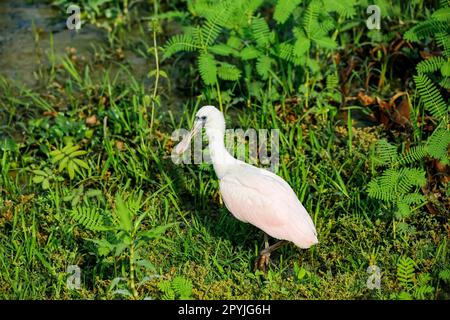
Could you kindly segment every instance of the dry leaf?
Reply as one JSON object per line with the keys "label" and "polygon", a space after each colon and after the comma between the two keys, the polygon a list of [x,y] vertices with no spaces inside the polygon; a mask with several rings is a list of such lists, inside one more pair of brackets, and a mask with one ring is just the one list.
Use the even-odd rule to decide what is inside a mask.
{"label": "dry leaf", "polygon": [[44,111],[43,114],[43,116],[56,117],[58,113],[54,111]]}
{"label": "dry leaf", "polygon": [[371,105],[375,103],[375,99],[367,95],[363,92],[362,91],[358,93],[358,98],[364,106],[366,106]]}
{"label": "dry leaf", "polygon": [[116,142],[116,146],[119,151],[123,151],[125,147],[125,145],[123,141],[117,140]]}
{"label": "dry leaf", "polygon": [[98,124],[99,123],[97,119],[96,115],[92,115],[92,116],[86,118],[85,123],[90,126],[93,126]]}

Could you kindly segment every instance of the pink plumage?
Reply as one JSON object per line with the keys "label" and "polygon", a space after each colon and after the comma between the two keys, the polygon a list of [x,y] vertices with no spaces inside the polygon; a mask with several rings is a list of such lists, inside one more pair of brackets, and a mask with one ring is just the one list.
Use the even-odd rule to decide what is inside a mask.
{"label": "pink plumage", "polygon": [[233,171],[240,172],[238,175],[230,174],[224,175],[220,180],[220,191],[225,204],[229,211],[238,219],[244,222],[248,222],[262,230],[272,237],[282,240],[287,240],[292,242],[301,248],[308,248],[318,243],[316,231],[313,223],[309,215],[298,199],[291,187],[280,177],[266,170],[254,167],[238,160]]}
{"label": "pink plumage", "polygon": [[208,136],[210,156],[216,173],[220,181],[220,192],[227,208],[240,221],[250,223],[277,239],[290,241],[301,248],[308,248],[318,243],[315,226],[308,213],[298,199],[295,193],[286,181],[269,171],[255,167],[232,157],[226,149],[224,144],[225,122],[222,112],[212,106],[204,106],[196,113],[196,120],[192,132],[175,149],[182,152],[194,134],[204,127]]}

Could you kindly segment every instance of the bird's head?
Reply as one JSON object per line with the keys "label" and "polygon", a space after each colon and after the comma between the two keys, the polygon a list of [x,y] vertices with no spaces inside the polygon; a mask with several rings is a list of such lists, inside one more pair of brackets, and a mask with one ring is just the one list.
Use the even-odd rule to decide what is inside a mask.
{"label": "bird's head", "polygon": [[207,133],[217,129],[221,134],[225,134],[225,122],[224,118],[223,113],[213,106],[208,105],[203,107],[199,109],[195,116],[194,129],[198,130],[204,127]]}
{"label": "bird's head", "polygon": [[193,127],[190,133],[175,147],[178,154],[182,153],[187,149],[192,138],[204,128],[205,128],[206,132],[209,137],[214,134],[223,136],[225,133],[225,120],[222,112],[215,107],[208,105],[209,106],[204,106],[197,111]]}

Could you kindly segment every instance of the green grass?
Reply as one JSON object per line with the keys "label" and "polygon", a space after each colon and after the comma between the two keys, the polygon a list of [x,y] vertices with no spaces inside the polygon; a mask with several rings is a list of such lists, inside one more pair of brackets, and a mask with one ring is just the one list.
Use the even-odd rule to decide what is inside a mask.
{"label": "green grass", "polygon": [[[354,117],[358,110],[370,113],[366,107],[357,105],[344,107],[328,96],[334,89],[325,89],[323,81],[331,72],[322,68],[321,79],[312,79],[306,84],[307,99],[291,104],[285,94],[281,100],[274,99],[272,84],[257,97],[246,97],[236,103],[225,85],[223,101],[228,128],[277,128],[280,132],[280,166],[278,172],[292,187],[315,222],[320,243],[306,251],[291,245],[281,248],[272,255],[272,264],[266,273],[254,270],[254,263],[263,244],[263,233],[253,226],[239,222],[226,209],[220,198],[217,179],[211,165],[175,165],[169,157],[174,143],[170,138],[175,128],[190,128],[195,110],[207,103],[219,104],[217,98],[206,89],[183,87],[183,78],[199,80],[196,71],[188,69],[181,79],[178,69],[189,64],[189,56],[177,62],[165,60],[158,64],[151,79],[161,76],[157,85],[150,88],[140,79],[135,78],[127,65],[116,61],[111,52],[118,48],[130,48],[154,62],[159,53],[156,33],[141,31],[146,50],[122,35],[132,31],[127,25],[116,27],[108,48],[98,49],[98,61],[77,62],[68,55],[58,64],[54,57],[49,58],[48,74],[40,78],[41,88],[27,89],[0,76],[0,299],[84,299],[147,298],[160,299],[183,298],[206,299],[450,299],[450,289],[448,280],[449,260],[448,184],[437,184],[434,214],[425,206],[416,207],[412,215],[396,219],[393,205],[370,198],[366,189],[370,180],[381,173],[374,163],[375,143],[385,137],[400,147],[409,139],[408,133],[397,128],[389,132],[379,122],[361,126]],[[346,85],[350,96],[360,89],[374,64],[370,56],[360,55],[365,59]],[[382,97],[392,97],[396,79],[383,69],[383,84],[373,83],[371,88]],[[56,154],[70,143],[78,147],[78,166],[69,170],[70,159],[63,166]],[[381,269],[381,289],[372,290],[367,287],[368,267],[376,264]],[[67,288],[68,265],[79,265],[82,273],[80,289]],[[279,76],[283,93],[296,90],[287,71]],[[409,26],[417,15],[415,6],[403,14]],[[338,35],[344,39],[359,31],[356,27]],[[90,222],[83,214],[82,210],[91,210]],[[86,119],[95,115],[97,122],[87,124]],[[420,128],[414,128],[414,137],[421,136]],[[339,73],[343,70],[335,66],[330,71]],[[413,271],[406,268],[410,257]],[[102,63],[103,71],[97,72],[98,63]],[[46,87],[47,78],[54,84]],[[417,101],[411,88],[407,88]]]}

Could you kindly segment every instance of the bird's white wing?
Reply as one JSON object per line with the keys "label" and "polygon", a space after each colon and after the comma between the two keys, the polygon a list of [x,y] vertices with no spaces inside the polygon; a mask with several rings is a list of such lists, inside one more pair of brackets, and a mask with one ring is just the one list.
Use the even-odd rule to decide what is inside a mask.
{"label": "bird's white wing", "polygon": [[220,190],[225,204],[231,213],[239,220],[253,224],[275,238],[292,241],[298,246],[306,249],[317,242],[316,231],[313,223],[309,215],[298,199],[295,193],[286,181],[280,177],[266,170],[254,167],[244,163],[239,163],[225,174],[220,181]]}

